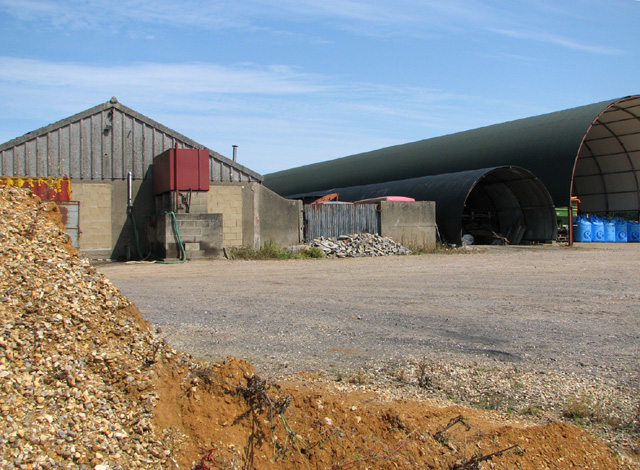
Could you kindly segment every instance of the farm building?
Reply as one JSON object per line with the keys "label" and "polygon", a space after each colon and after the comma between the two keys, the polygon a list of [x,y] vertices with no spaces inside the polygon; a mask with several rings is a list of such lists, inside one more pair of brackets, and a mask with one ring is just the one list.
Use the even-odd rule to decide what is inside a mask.
{"label": "farm building", "polygon": [[[482,224],[482,218],[489,218],[488,227],[503,232],[529,224],[523,240],[535,240],[553,237],[553,228],[549,229],[550,206],[571,207],[572,196],[580,199],[579,208],[583,212],[615,215],[624,214],[637,219],[640,209],[640,94],[566,110],[373,151],[291,169],[265,175],[264,184],[279,194],[292,198],[309,198],[337,192],[344,201],[392,194],[423,200],[426,196],[436,202],[438,224],[449,241],[458,242],[467,225]],[[443,220],[443,214],[456,214],[456,220]],[[514,172],[526,175],[521,182]],[[548,190],[549,200],[541,186]]]}
{"label": "farm building", "polygon": [[[417,201],[435,201],[435,218],[441,237],[459,244],[462,232],[473,236],[475,244],[488,244],[501,239],[498,233],[512,244],[549,241],[558,237],[554,205],[546,188],[533,174],[523,168],[511,167],[498,167],[414,178],[398,181],[331,189],[328,194],[338,194],[343,201],[356,201],[402,194],[408,195]],[[310,198],[324,195],[325,191],[321,191]],[[309,195],[301,195],[305,200]]]}
{"label": "farm building", "polygon": [[123,105],[114,97],[109,101],[0,145],[0,183],[22,186],[38,187],[68,194],[57,195],[67,228],[76,246],[90,258],[135,259],[148,256],[171,258],[180,255],[174,231],[175,222],[189,257],[217,257],[225,247],[238,246],[259,247],[268,239],[286,245],[299,243],[301,238],[301,203],[283,199],[263,186],[261,175],[212,150]]}

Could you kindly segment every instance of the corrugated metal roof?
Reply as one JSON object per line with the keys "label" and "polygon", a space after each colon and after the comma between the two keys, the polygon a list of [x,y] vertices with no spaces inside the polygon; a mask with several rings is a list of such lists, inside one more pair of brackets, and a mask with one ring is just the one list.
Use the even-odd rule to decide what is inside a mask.
{"label": "corrugated metal roof", "polygon": [[568,207],[573,184],[574,193],[583,201],[582,208],[591,211],[640,210],[640,96],[636,95],[529,118],[387,148],[265,175],[264,184],[279,194],[288,195],[341,187],[368,184],[506,165],[522,167],[532,172],[546,185],[556,205]]}
{"label": "corrugated metal roof", "polygon": [[[155,156],[177,145],[182,148],[206,148],[199,143],[121,104],[115,98],[109,101],[0,145],[0,176],[20,176],[41,177],[66,175],[72,178],[87,179],[124,179],[131,170],[134,180],[150,177],[148,170]],[[210,150],[210,180],[215,181],[262,181],[261,175],[216,152]]]}

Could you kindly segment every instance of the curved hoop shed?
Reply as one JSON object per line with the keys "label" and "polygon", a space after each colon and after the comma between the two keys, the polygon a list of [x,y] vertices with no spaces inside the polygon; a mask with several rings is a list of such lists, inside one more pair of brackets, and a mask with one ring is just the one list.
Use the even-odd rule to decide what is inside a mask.
{"label": "curved hoop shed", "polygon": [[580,146],[574,168],[572,183],[572,193],[582,201],[580,206],[584,212],[640,212],[640,95],[618,100],[608,106],[590,126]]}
{"label": "curved hoop shed", "polygon": [[460,243],[463,233],[471,233],[478,243],[490,243],[494,240],[503,237],[515,243],[553,240],[557,235],[555,208],[549,192],[538,178],[526,169],[508,166],[467,171],[343,188],[335,188],[325,191],[289,196],[293,198],[305,198],[338,192],[340,201],[354,201],[385,196],[406,196],[421,201],[436,201],[436,219],[442,239],[452,243]]}
{"label": "curved hoop shed", "polygon": [[570,206],[570,196],[577,196],[582,200],[581,209],[591,212],[640,211],[640,95],[622,98],[449,135],[391,147],[265,175],[264,184],[281,195],[288,195],[333,188],[377,183],[499,166],[515,166],[527,169],[538,177],[548,189],[556,206]]}

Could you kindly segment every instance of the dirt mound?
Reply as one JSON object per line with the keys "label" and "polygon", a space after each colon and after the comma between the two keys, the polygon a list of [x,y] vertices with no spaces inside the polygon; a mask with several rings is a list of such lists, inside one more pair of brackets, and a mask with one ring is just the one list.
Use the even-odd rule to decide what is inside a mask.
{"label": "dirt mound", "polygon": [[153,335],[133,304],[83,259],[67,249],[68,239],[59,226],[52,222],[49,207],[20,189],[0,188],[0,407],[0,468],[64,468],[93,469],[164,468],[291,469],[422,468],[445,469],[503,468],[537,469],[544,468],[629,468],[606,445],[570,424],[551,423],[541,427],[506,422],[498,415],[416,401],[384,401],[374,393],[339,393],[317,377],[303,376],[279,385],[262,380],[248,362],[233,358],[217,364],[201,363],[173,350]]}
{"label": "dirt mound", "polygon": [[312,469],[381,469],[416,468],[449,469],[508,468],[530,469],[553,468],[561,469],[580,468],[616,469],[625,467],[608,447],[574,426],[564,423],[553,423],[543,426],[527,426],[513,422],[507,423],[489,413],[453,406],[441,407],[428,402],[402,401],[383,402],[375,393],[338,394],[329,383],[303,376],[297,381],[270,385],[256,376],[251,364],[229,357],[225,362],[190,370],[174,371],[161,385],[156,421],[160,426],[181,429],[189,437],[176,454],[183,457],[201,459],[199,468]]}

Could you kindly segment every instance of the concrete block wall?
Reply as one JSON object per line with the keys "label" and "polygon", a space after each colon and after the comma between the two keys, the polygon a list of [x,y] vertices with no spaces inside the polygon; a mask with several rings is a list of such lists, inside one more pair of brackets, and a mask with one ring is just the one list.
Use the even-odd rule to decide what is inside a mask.
{"label": "concrete block wall", "polygon": [[255,249],[259,249],[265,244],[272,241],[281,246],[289,246],[301,243],[302,239],[302,201],[292,201],[283,198],[259,183],[253,182],[211,182],[209,194],[209,213],[222,213],[223,218],[224,246],[242,246]]}
{"label": "concrete block wall", "polygon": [[167,192],[169,193],[165,193],[158,195],[154,196],[155,208],[155,212],[158,214],[169,211],[174,210],[175,204],[175,193],[171,193]]}
{"label": "concrete block wall", "polygon": [[436,247],[436,233],[435,202],[431,201],[401,202],[384,201],[380,203],[381,235],[390,238],[415,251],[433,251]]}
{"label": "concrete block wall", "polygon": [[208,192],[205,191],[179,192],[178,201],[176,204],[176,195],[174,191],[163,193],[154,197],[155,199],[155,209],[158,214],[171,211],[178,213],[192,213],[208,213]]}
{"label": "concrete block wall", "polygon": [[223,220],[223,247],[239,246],[243,246],[243,191],[246,185],[220,185],[212,183],[208,195],[208,213],[218,213],[222,214]]}
{"label": "concrete block wall", "polygon": [[257,249],[272,241],[281,246],[290,246],[300,244],[303,239],[303,208],[302,201],[285,199],[262,185],[251,182],[249,186],[252,205],[252,211],[249,215],[245,209],[244,216],[245,227],[250,227],[244,237],[245,245]]}
{"label": "concrete block wall", "polygon": [[72,195],[72,200],[80,202],[79,217],[79,227],[80,231],[78,239],[80,251],[84,253],[91,258],[107,258],[111,256],[113,246],[112,227],[112,184],[78,183],[73,180],[71,185]]}
{"label": "concrete block wall", "polygon": [[[136,259],[150,255],[164,258],[178,256],[171,225],[166,223],[167,212],[175,208],[175,192],[154,196],[152,178],[134,180],[132,187],[132,214],[135,218],[138,236],[137,242],[132,219],[127,208],[128,185],[126,180],[97,181],[71,180],[72,200],[80,201],[80,251],[91,258]],[[212,182],[210,192],[192,192],[191,197],[190,214],[178,211],[176,215],[211,216],[218,222],[204,230],[215,229],[215,234],[204,234],[204,240],[195,240],[196,230],[187,223],[180,229],[185,235],[187,243],[202,243],[203,257],[217,257],[223,247],[244,246],[258,249],[271,240],[282,246],[296,245],[302,241],[302,202],[283,199],[257,182]],[[193,251],[201,251],[194,244]],[[214,223],[205,220],[205,225]]]}
{"label": "concrete block wall", "polygon": [[[220,257],[223,248],[222,219],[222,214],[192,213],[177,213],[175,217],[181,240],[186,245],[199,245],[197,251],[202,251],[201,257],[210,258]],[[180,255],[171,214],[165,212],[157,216],[156,236],[153,251],[156,256],[163,259],[178,259]]]}
{"label": "concrete block wall", "polygon": [[[192,192],[189,197],[190,201],[189,206],[189,213],[205,213],[212,212],[208,210],[208,192],[202,191]],[[181,194],[187,195],[190,193],[186,192]],[[185,210],[180,210],[181,213]]]}
{"label": "concrete block wall", "polygon": [[[112,187],[111,206],[111,225],[113,245],[111,258],[120,260],[141,259],[137,249],[139,245],[142,257],[149,255],[151,235],[154,231],[153,226],[155,219],[155,211],[152,179],[143,180],[133,180],[131,189],[132,195],[132,213],[130,217],[128,209],[128,184],[126,180],[114,180],[109,182]],[[138,234],[138,241],[136,242],[135,232],[133,222],[135,217]]]}

